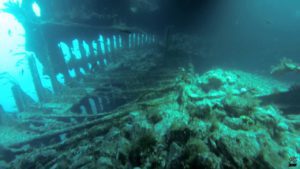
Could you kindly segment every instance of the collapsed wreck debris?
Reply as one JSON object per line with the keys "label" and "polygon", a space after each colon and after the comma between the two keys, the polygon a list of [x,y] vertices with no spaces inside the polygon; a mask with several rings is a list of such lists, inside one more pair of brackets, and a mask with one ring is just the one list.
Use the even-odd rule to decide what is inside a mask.
{"label": "collapsed wreck debris", "polygon": [[[147,83],[137,80],[137,85],[127,90],[126,95],[133,91],[135,96],[131,100],[108,113],[100,114],[69,114],[69,117],[85,118],[82,122],[73,123],[68,127],[48,132],[26,141],[1,147],[2,156],[0,165],[6,168],[129,168],[166,168],[170,169],[183,168],[264,168],[268,169],[285,168],[290,157],[299,157],[300,150],[299,139],[299,127],[289,119],[283,116],[275,106],[269,105],[261,106],[254,95],[261,95],[264,87],[264,94],[271,92],[272,88],[283,86],[280,82],[268,84],[268,80],[249,74],[237,71],[212,70],[200,76],[192,72],[182,69],[179,71],[161,70],[147,76]],[[129,73],[118,81],[126,83],[126,78],[131,79],[134,75]],[[248,99],[253,100],[244,104],[238,104],[239,102]],[[249,83],[254,76],[258,81]],[[53,119],[62,119],[57,116]],[[63,119],[67,119],[67,113]]]}
{"label": "collapsed wreck debris", "polygon": [[292,72],[300,72],[300,66],[296,63],[290,59],[286,58],[282,58],[284,59],[281,59],[279,65],[273,66],[271,70],[271,74],[278,75],[287,73]]}

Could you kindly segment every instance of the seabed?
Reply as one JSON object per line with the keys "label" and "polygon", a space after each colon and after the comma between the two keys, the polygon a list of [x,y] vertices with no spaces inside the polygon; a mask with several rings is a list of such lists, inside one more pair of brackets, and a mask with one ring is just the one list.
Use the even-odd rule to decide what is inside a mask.
{"label": "seabed", "polygon": [[[118,64],[106,73],[88,76],[72,87],[65,87],[62,93],[47,102],[36,105],[21,113],[2,117],[0,148],[0,168],[87,168],[136,168],[165,168],[169,169],[208,168],[218,169],[223,168],[258,168],[271,169],[288,168],[291,157],[299,158],[300,146],[300,136],[299,132],[300,122],[299,115],[285,115],[275,104],[262,104],[259,97],[274,93],[288,90],[289,85],[270,78],[237,70],[212,69],[200,74],[195,73],[192,67],[180,68],[149,67],[145,69],[116,71],[123,64]],[[102,106],[90,107],[83,111],[79,105],[85,104],[89,98],[96,98],[102,96]],[[143,63],[149,63],[146,58]]]}

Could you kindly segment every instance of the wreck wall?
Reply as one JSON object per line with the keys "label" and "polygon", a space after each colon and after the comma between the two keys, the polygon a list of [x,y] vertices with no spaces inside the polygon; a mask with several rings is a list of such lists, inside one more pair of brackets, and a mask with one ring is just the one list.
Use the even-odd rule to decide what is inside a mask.
{"label": "wreck wall", "polygon": [[0,105],[5,112],[14,112],[23,111],[27,105],[47,100],[50,95],[54,94],[60,89],[60,85],[66,85],[69,80],[76,79],[91,73],[97,67],[103,68],[108,65],[113,61],[113,56],[117,59],[117,52],[145,47],[157,43],[156,37],[152,34],[139,30],[129,30],[125,28],[99,27],[86,24],[78,24],[62,22],[60,23],[47,21],[39,19],[26,18],[22,21],[17,14],[8,13],[1,10],[0,15],[8,15],[8,17],[1,17],[1,22],[6,23],[8,20],[15,24],[8,25],[5,29],[1,29],[1,37],[7,37],[13,42],[18,36],[20,44],[12,43],[8,44],[4,38],[1,38],[0,42],[4,48],[4,52],[1,53],[1,72],[0,85],[2,93],[0,99]]}

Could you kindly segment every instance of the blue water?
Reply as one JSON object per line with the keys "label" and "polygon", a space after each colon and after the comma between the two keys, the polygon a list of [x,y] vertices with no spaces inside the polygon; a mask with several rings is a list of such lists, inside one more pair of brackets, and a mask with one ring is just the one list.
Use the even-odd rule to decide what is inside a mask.
{"label": "blue water", "polygon": [[[278,62],[280,58],[287,57],[299,62],[300,47],[299,49],[300,39],[299,40],[300,30],[300,1],[293,0],[289,1],[271,0],[248,0],[244,1],[234,0],[230,1],[220,1],[212,6],[209,12],[202,16],[201,19],[197,21],[200,31],[199,30],[200,35],[212,41],[212,45],[211,49],[213,52],[215,57],[213,60],[223,65],[239,67],[240,68],[253,70],[258,69],[265,69]],[[204,17],[206,22],[201,21]]]}

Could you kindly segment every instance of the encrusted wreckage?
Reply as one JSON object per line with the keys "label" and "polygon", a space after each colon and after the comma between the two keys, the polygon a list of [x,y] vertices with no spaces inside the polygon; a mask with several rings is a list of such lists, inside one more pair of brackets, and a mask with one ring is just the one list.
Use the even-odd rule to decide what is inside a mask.
{"label": "encrusted wreckage", "polygon": [[[261,105],[256,96],[271,94],[275,88],[283,91],[288,89],[286,85],[276,81],[240,71],[227,71],[219,69],[209,71],[200,76],[193,71],[192,67],[182,68],[165,68],[161,65],[152,65],[145,69],[141,65],[148,66],[151,60],[158,57],[143,57],[134,71],[122,68],[118,66],[103,74],[88,76],[72,88],[67,88],[60,96],[56,97],[49,103],[37,105],[31,108],[31,113],[25,112],[19,115],[16,121],[17,127],[29,133],[32,137],[22,141],[1,146],[0,167],[5,168],[130,168],[165,168],[169,169],[190,168],[263,168],[267,169],[286,168],[291,156],[299,156],[300,151],[299,136],[299,121],[295,120],[295,116],[283,116],[280,111],[273,105]],[[90,104],[89,98],[98,99],[100,95],[102,99],[102,104]],[[79,107],[85,104],[85,110]]]}
{"label": "encrusted wreckage", "polygon": [[[78,168],[89,169],[97,168],[112,169],[116,168],[121,169],[138,168],[149,169],[183,169],[206,168],[218,169],[227,168],[262,168],[267,169],[288,168],[290,158],[299,159],[300,150],[299,115],[283,113],[278,105],[269,102],[262,104],[260,99],[275,92],[288,91],[288,85],[271,79],[240,71],[232,70],[213,69],[199,75],[193,69],[202,69],[192,58],[210,58],[212,54],[205,41],[199,45],[199,39],[179,34],[172,37],[169,28],[166,33],[165,46],[160,45],[161,41],[153,34],[144,32],[139,29],[120,24],[108,26],[98,25],[89,25],[85,22],[70,22],[74,19],[95,18],[99,20],[110,20],[116,16],[86,15],[76,14],[77,8],[71,9],[67,12],[56,13],[54,19],[36,23],[28,23],[27,34],[34,35],[33,30],[38,30],[39,34],[30,47],[35,49],[35,55],[29,53],[22,47],[32,68],[36,67],[35,57],[39,57],[51,81],[53,95],[48,93],[38,77],[41,70],[27,69],[25,74],[31,71],[34,83],[30,89],[36,89],[37,101],[28,103],[29,101],[21,91],[28,92],[15,87],[13,92],[17,101],[19,113],[5,113],[4,107],[0,107],[0,168],[40,169],[45,168],[57,169],[66,168],[74,169]],[[130,12],[139,14],[150,1],[138,0],[131,4]],[[273,73],[288,69],[299,70],[295,65],[284,62]],[[153,1],[148,11],[158,10]],[[87,33],[82,37],[75,36],[83,32]],[[71,20],[60,20],[65,15]]]}

